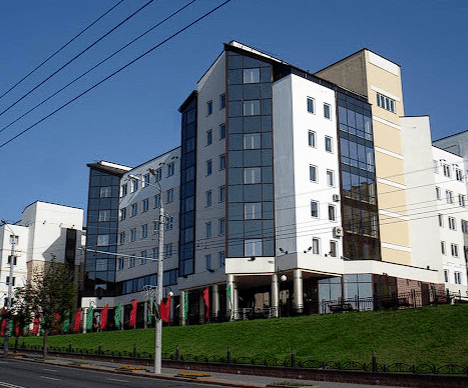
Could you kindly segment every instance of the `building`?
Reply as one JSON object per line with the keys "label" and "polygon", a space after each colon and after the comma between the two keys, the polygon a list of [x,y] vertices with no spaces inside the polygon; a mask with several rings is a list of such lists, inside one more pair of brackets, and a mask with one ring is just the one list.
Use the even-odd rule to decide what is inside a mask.
{"label": "building", "polygon": [[[0,305],[6,305],[10,281],[14,287],[24,286],[35,268],[42,268],[46,262],[53,260],[65,263],[75,275],[75,280],[78,286],[83,259],[80,248],[82,243],[83,227],[83,210],[71,207],[37,201],[25,208],[22,214],[21,220],[12,224],[4,224],[0,226]],[[13,275],[10,280],[10,265],[13,261]]]}
{"label": "building", "polygon": [[[460,237],[447,236],[438,228],[436,215],[430,227],[421,228],[410,212],[416,201],[408,187],[420,187],[411,177],[419,163],[430,163],[430,186],[423,191],[428,200],[434,200],[434,187],[440,177],[433,173],[433,159],[441,157],[429,142],[420,145],[426,159],[406,159],[413,151],[407,145],[413,133],[406,128],[413,126],[411,118],[405,118],[400,70],[398,65],[366,49],[362,50],[314,74],[235,41],[229,43],[197,83],[197,87],[181,105],[181,146],[134,169],[113,165],[113,187],[120,185],[120,221],[111,227],[113,236],[108,239],[108,249],[127,256],[117,258],[117,271],[102,272],[101,277],[112,278],[115,301],[128,301],[141,295],[141,285],[154,285],[155,266],[145,261],[155,250],[155,239],[150,238],[151,226],[157,216],[155,201],[161,186],[164,194],[173,189],[173,203],[166,200],[172,220],[166,243],[172,246],[166,265],[164,287],[176,293],[180,324],[231,319],[252,315],[273,316],[331,311],[339,300],[347,300],[348,309],[373,309],[385,298],[396,303],[419,305],[432,302],[449,282],[444,282],[443,270],[462,272],[461,280],[466,288],[466,268],[443,261],[439,241],[448,241],[461,247]],[[437,250],[428,251],[422,242],[428,229],[437,237]],[[426,137],[430,132],[427,123],[418,122]],[[170,175],[164,171],[173,160],[175,171]],[[88,249],[92,249],[91,231],[88,227]],[[91,172],[98,167],[90,164]]]}

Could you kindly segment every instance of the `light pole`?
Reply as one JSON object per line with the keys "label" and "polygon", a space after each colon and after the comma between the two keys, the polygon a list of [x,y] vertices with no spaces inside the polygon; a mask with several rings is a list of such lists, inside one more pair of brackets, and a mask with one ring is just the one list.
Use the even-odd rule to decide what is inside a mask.
{"label": "light pole", "polygon": [[2,224],[9,229],[12,234],[10,238],[11,240],[10,268],[9,273],[8,292],[6,320],[6,327],[4,339],[4,356],[7,357],[9,350],[9,333],[10,321],[12,293],[13,272],[13,268],[15,257],[15,253],[16,235],[8,225],[5,220],[2,219]]}
{"label": "light pole", "polygon": [[[145,181],[145,184],[158,188],[160,193],[160,204],[158,222],[159,226],[158,249],[157,289],[156,296],[156,308],[158,308],[163,298],[163,271],[164,265],[163,260],[164,238],[164,227],[165,223],[163,191],[159,182],[157,180],[158,186]],[[155,335],[155,357],[154,374],[161,374],[162,342],[162,320],[160,316],[156,316]],[[143,181],[143,178],[130,174],[128,178],[135,180]],[[149,172],[154,176],[156,175],[154,169],[149,169]]]}

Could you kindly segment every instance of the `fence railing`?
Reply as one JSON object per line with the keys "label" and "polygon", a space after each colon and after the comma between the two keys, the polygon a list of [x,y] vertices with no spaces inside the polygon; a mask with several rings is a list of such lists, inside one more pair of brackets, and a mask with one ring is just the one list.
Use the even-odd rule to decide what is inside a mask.
{"label": "fence railing", "polygon": [[[399,362],[387,364],[383,363],[378,363],[376,354],[373,351],[370,362],[350,361],[341,362],[337,361],[323,361],[312,359],[305,359],[297,357],[293,348],[288,358],[282,358],[248,357],[242,356],[236,357],[231,353],[231,349],[228,347],[225,355],[209,355],[181,354],[178,347],[174,353],[162,353],[162,359],[183,362],[216,363],[238,365],[244,365],[274,367],[299,368],[322,370],[355,371],[389,373],[429,374],[442,375],[464,375],[468,376],[468,366],[457,364],[434,365],[428,364],[422,364],[418,365]],[[154,353],[144,351],[138,352],[135,344],[132,351],[115,351],[102,349],[101,343],[97,349],[88,349],[74,348],[70,342],[69,347],[59,347],[49,346],[47,351],[65,354],[120,357],[151,360],[154,359]],[[36,345],[27,345],[23,342],[20,348],[15,350],[43,351],[43,347]]]}

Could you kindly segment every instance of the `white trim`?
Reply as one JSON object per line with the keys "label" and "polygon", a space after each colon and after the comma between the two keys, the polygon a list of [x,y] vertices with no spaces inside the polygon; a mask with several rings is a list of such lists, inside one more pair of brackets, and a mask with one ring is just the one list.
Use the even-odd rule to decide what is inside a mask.
{"label": "white trim", "polygon": [[371,84],[370,88],[375,91],[381,94],[394,100],[399,102],[401,101],[399,97],[387,92],[384,90],[376,86],[372,85]]}
{"label": "white trim", "polygon": [[369,62],[374,65],[397,76],[399,76],[400,72],[400,66],[384,58],[379,55],[367,50],[368,54]]}
{"label": "white trim", "polygon": [[409,221],[409,216],[405,216],[398,213],[388,211],[381,209],[379,210],[379,214],[384,215],[390,217],[397,218],[405,221]]}
{"label": "white trim", "polygon": [[412,251],[413,250],[409,247],[406,247],[398,245],[387,243],[382,242],[381,245],[384,248],[392,249],[406,252],[411,253]]}
{"label": "white trim", "polygon": [[379,147],[377,147],[375,145],[374,150],[382,153],[399,159],[404,160],[404,159],[403,155],[387,150]]}
{"label": "white trim", "polygon": [[373,115],[373,119],[376,121],[394,128],[400,130],[401,130],[401,126],[392,122],[389,121],[381,118],[375,115]]}
{"label": "white trim", "polygon": [[395,182],[382,178],[377,177],[377,182],[385,184],[391,186],[401,189],[406,189],[407,187],[408,186]]}

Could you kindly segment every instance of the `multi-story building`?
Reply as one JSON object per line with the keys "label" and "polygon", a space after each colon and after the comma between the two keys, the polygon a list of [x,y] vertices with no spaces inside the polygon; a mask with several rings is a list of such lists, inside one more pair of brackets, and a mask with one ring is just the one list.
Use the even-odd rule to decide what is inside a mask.
{"label": "multi-story building", "polygon": [[[37,201],[25,208],[22,214],[21,220],[12,224],[4,224],[0,226],[0,306],[6,304],[9,284],[15,287],[24,286],[36,267],[40,269],[45,263],[54,260],[65,263],[75,275],[75,280],[79,285],[79,275],[83,263],[81,251],[82,236],[83,210],[76,208]],[[14,275],[10,276],[10,266],[12,262]]]}
{"label": "multi-story building", "polygon": [[[428,302],[436,291],[444,290],[443,269],[464,271],[462,267],[450,267],[434,249],[426,258],[429,245],[424,246],[417,219],[413,219],[410,209],[416,202],[407,188],[419,185],[406,177],[419,160],[404,159],[413,151],[404,144],[411,137],[403,126],[413,124],[405,117],[399,66],[368,50],[362,50],[314,74],[236,42],[225,44],[223,51],[198,82],[197,87],[182,104],[181,147],[131,170],[120,166],[114,183],[121,186],[120,211],[122,216],[111,243],[116,245],[118,237],[124,239],[117,251],[136,259],[117,258],[117,278],[122,287],[116,295],[126,294],[126,302],[146,283],[154,286],[155,265],[143,264],[145,258],[153,255],[156,240],[150,238],[151,223],[157,215],[150,210],[159,191],[157,174],[158,165],[176,156],[172,181],[161,190],[174,189],[174,211],[173,230],[167,233],[167,242],[173,246],[165,268],[165,285],[177,294],[181,323],[233,317],[254,311],[272,316],[287,313],[326,312],[332,302],[340,299],[373,300],[376,295],[383,297],[428,291]],[[431,183],[438,179],[432,172],[433,151],[429,141],[424,152],[431,165]],[[429,228],[440,239],[448,238],[432,222]],[[429,202],[434,191],[433,186],[423,192]],[[352,304],[353,308],[374,308],[371,304]],[[141,182],[130,196],[130,182]],[[450,244],[461,244],[453,235]],[[466,273],[460,279],[466,287]]]}

